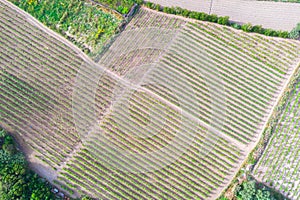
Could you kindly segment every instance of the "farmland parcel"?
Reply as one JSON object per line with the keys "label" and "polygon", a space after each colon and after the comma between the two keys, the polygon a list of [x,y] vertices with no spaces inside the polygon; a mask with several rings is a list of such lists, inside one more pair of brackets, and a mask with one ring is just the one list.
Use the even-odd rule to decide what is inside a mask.
{"label": "farmland parcel", "polygon": [[100,199],[212,199],[217,198],[235,175],[248,154],[254,147],[271,113],[291,76],[298,66],[300,55],[299,51],[300,43],[296,41],[270,38],[255,34],[249,34],[214,24],[194,21],[159,13],[142,8],[104,54],[97,56],[94,62],[68,41],[43,26],[30,16],[6,1],[0,0],[0,40],[1,84],[0,117],[1,125],[12,131],[27,150],[29,159],[38,171],[56,184],[67,190],[71,195],[78,196],[78,191]]}

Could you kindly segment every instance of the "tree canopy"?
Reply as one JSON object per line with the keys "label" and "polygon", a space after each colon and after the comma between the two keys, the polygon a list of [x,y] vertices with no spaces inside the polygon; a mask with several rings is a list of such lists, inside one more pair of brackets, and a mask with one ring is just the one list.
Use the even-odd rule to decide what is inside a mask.
{"label": "tree canopy", "polygon": [[0,200],[16,200],[14,199],[23,200],[50,200],[55,199],[54,195],[51,191],[51,187],[45,180],[40,178],[37,174],[29,170],[27,163],[23,154],[16,149],[14,141],[12,136],[8,135],[5,131],[0,129]]}

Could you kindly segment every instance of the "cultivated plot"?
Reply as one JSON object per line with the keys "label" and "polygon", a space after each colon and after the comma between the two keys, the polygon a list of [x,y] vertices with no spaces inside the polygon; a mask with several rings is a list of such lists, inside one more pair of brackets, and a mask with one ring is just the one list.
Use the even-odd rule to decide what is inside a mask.
{"label": "cultivated plot", "polygon": [[0,1],[0,39],[1,85],[0,115],[1,126],[7,127],[22,138],[40,160],[45,161],[40,165],[50,167],[53,171],[53,176],[49,178],[76,196],[80,195],[71,191],[81,191],[96,198],[111,199],[214,199],[225,189],[258,139],[270,114],[283,90],[289,77],[293,74],[299,60],[299,42],[288,40],[270,38],[254,34],[249,34],[213,24],[193,21],[158,13],[142,8],[104,55],[95,63],[79,51],[76,47],[38,23],[32,24],[33,19],[29,16],[5,1]]}
{"label": "cultivated plot", "polygon": [[300,199],[300,176],[299,171],[300,167],[299,154],[299,148],[300,146],[299,141],[300,137],[299,132],[300,107],[299,96],[300,98],[299,89],[300,85],[299,80],[297,80],[277,124],[272,132],[272,136],[263,154],[253,172],[254,176],[259,180],[278,190],[291,199]]}

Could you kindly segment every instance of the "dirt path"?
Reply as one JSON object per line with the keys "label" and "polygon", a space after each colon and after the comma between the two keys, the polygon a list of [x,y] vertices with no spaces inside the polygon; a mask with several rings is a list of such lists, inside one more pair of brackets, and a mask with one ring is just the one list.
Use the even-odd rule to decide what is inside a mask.
{"label": "dirt path", "polygon": [[[216,14],[220,16],[229,16],[231,20],[238,22],[245,23],[249,22],[255,25],[261,25],[266,28],[270,28],[278,30],[284,30],[289,31],[293,29],[300,20],[300,4],[294,3],[275,2],[257,1],[253,0],[203,0],[199,1],[191,0],[151,0],[151,2],[159,4],[165,6],[177,6],[191,10],[209,13],[211,9],[211,14]],[[213,2],[211,7],[211,1]]]}

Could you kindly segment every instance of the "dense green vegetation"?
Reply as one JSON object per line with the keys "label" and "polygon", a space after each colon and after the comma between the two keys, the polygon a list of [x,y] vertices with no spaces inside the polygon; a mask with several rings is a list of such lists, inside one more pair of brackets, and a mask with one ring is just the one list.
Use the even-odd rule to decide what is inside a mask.
{"label": "dense green vegetation", "polygon": [[131,7],[135,4],[140,4],[144,1],[142,0],[95,0],[95,2],[97,2],[117,11],[123,14],[127,14],[130,10]]}
{"label": "dense green vegetation", "polygon": [[115,34],[122,20],[122,16],[111,12],[108,10],[94,4],[78,0],[37,0],[9,0],[19,7],[29,13],[41,22],[55,31],[60,33],[74,43],[80,48],[92,56],[100,51],[105,43]]}
{"label": "dense green vegetation", "polygon": [[247,180],[249,181],[244,181],[242,184],[237,187],[235,196],[237,200],[279,200],[286,199],[285,197],[278,193],[268,188],[262,184],[260,183],[258,183],[254,180]]}
{"label": "dense green vegetation", "polygon": [[195,19],[203,21],[207,21],[224,25],[230,26],[237,29],[240,29],[246,32],[253,32],[263,34],[267,36],[272,36],[277,37],[288,38],[289,36],[289,32],[285,31],[278,31],[270,29],[266,29],[259,25],[257,25],[253,26],[253,25],[249,23],[241,25],[236,23],[230,22],[228,16],[222,17],[221,15],[220,17],[214,14],[211,14],[211,15],[201,12],[192,11],[178,7],[162,7],[161,5],[148,2],[144,5],[147,7],[155,10],[164,12],[170,14],[180,15],[186,17]]}
{"label": "dense green vegetation", "polygon": [[289,33],[289,37],[294,39],[298,39],[300,36],[300,23],[298,23],[294,29]]}
{"label": "dense green vegetation", "polygon": [[186,17],[196,19],[203,21],[207,21],[217,23],[224,25],[229,25],[229,18],[228,16],[222,17],[218,17],[218,16],[214,14],[210,15],[202,12],[192,11],[178,7],[162,7],[161,5],[152,3],[151,2],[147,2],[146,4],[145,2],[145,6],[151,9],[164,12],[170,14],[180,15]]}
{"label": "dense green vegetation", "polygon": [[46,200],[55,199],[54,195],[51,191],[50,185],[42,179],[38,177],[38,175],[29,170],[25,159],[22,153],[17,150],[14,143],[13,138],[4,131],[5,130],[0,129],[0,200],[12,200],[16,199],[25,200],[42,200],[40,199]]}
{"label": "dense green vegetation", "polygon": [[260,189],[256,187],[255,181],[250,181],[248,182],[244,182],[240,187],[237,192],[237,199],[242,200],[267,200],[274,199],[274,198],[270,196],[270,192],[264,189]]}

